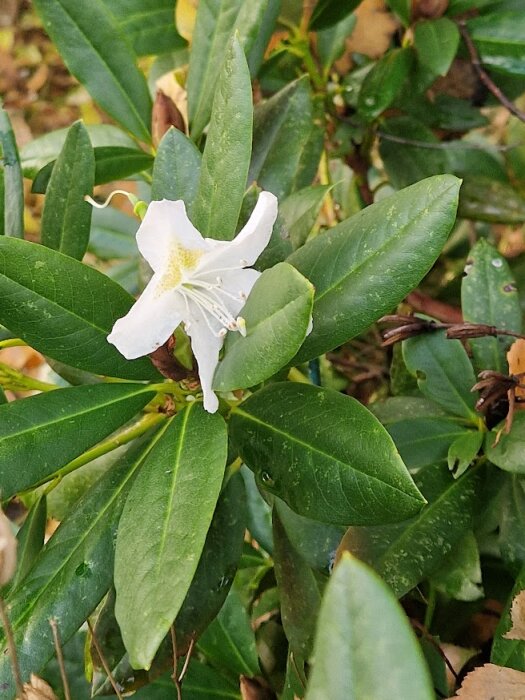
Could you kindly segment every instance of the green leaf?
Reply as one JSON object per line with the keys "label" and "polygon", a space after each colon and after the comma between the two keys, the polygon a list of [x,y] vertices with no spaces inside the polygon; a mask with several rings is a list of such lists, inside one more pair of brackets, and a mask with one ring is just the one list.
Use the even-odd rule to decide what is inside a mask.
{"label": "green leaf", "polygon": [[445,464],[426,467],[419,471],[415,477],[415,482],[429,502],[418,516],[404,523],[382,527],[350,527],[344,538],[340,548],[349,550],[361,559],[372,565],[391,587],[398,597],[402,597],[440,566],[443,560],[457,542],[472,528],[474,512],[478,501],[481,482],[479,470],[471,469],[455,481]]}
{"label": "green leaf", "polygon": [[312,14],[309,25],[310,30],[316,30],[325,29],[334,25],[342,21],[360,4],[361,0],[352,0],[342,3],[338,0],[318,0]]}
{"label": "green leaf", "polygon": [[512,628],[511,611],[512,603],[514,599],[519,593],[525,589],[525,567],[521,569],[516,577],[514,585],[503,610],[493,640],[490,659],[492,663],[516,669],[516,670],[525,671],[525,640],[517,640],[505,639],[504,636]]}
{"label": "green leaf", "polygon": [[112,207],[107,207],[103,209],[94,209],[92,213],[91,229],[88,250],[101,259],[130,258],[138,258],[138,251],[135,239],[135,235],[138,228],[138,220]]}
{"label": "green leaf", "polygon": [[227,452],[226,426],[220,415],[206,413],[200,403],[193,403],[173,419],[140,471],[128,497],[120,522],[116,545],[115,586],[117,593],[115,612],[132,667],[149,668],[154,655],[180,609],[195,573],[220,492]]}
{"label": "green leaf", "polygon": [[[192,659],[189,664],[184,680],[184,700],[241,700],[238,684],[234,684],[220,673],[209,666]],[[134,693],[135,700],[164,700],[172,696],[174,687],[173,680],[170,673],[157,679],[152,683]]]}
{"label": "green leaf", "polygon": [[494,464],[506,471],[518,474],[525,474],[525,455],[524,451],[525,441],[525,412],[517,411],[514,415],[512,426],[509,435],[503,431],[497,444],[495,444],[497,434],[500,427],[486,434],[485,449],[487,458]]}
{"label": "green leaf", "polygon": [[253,152],[248,177],[248,182],[257,181],[258,185],[282,199],[294,191],[310,185],[316,173],[322,148],[323,130],[315,116],[310,90],[310,84],[306,75],[290,84],[267,100],[257,105],[254,112]]}
{"label": "green leaf", "polygon": [[435,75],[445,76],[449,70],[458,48],[460,39],[459,31],[455,23],[445,17],[419,22],[414,27],[414,43],[420,63],[431,71]]}
{"label": "green leaf", "polygon": [[242,315],[246,322],[246,338],[237,333],[228,335],[225,344],[224,357],[217,367],[213,387],[220,391],[226,391],[253,386],[272,376],[292,359],[300,347],[307,333],[311,317],[314,290],[310,282],[287,263],[281,263],[265,271],[257,281],[242,311]]}
{"label": "green leaf", "polygon": [[150,0],[146,3],[142,0],[103,0],[105,4],[117,21],[121,33],[131,45],[135,53],[140,56],[147,55],[156,55],[177,50],[186,46],[186,42],[177,32],[175,26],[175,10],[176,0]]}
{"label": "green leaf", "polygon": [[473,39],[480,54],[482,63],[490,69],[511,75],[525,76],[525,60],[524,56],[525,42],[525,16],[521,10],[513,11],[497,11],[482,17],[477,17],[468,21],[467,26],[472,39]]}
{"label": "green leaf", "polygon": [[312,282],[316,290],[313,313],[313,331],[307,338],[296,359],[299,363],[313,358],[336,347],[363,331],[383,314],[389,311],[411,291],[428,271],[441,251],[455,219],[459,181],[451,175],[429,179],[384,199],[315,238],[290,256],[288,261]]}
{"label": "green leaf", "polygon": [[187,211],[191,212],[197,191],[200,173],[201,155],[199,151],[190,139],[177,129],[171,127],[162,138],[158,148],[153,169],[153,176],[151,194],[152,200],[159,200],[163,199],[176,200],[182,199],[185,203]]}
{"label": "green leaf", "polygon": [[455,478],[461,476],[474,461],[480,450],[484,439],[484,434],[480,431],[469,431],[456,438],[450,446],[447,457],[448,466]]}
{"label": "green leaf", "polygon": [[469,531],[454,547],[444,559],[439,569],[435,571],[431,578],[432,583],[437,589],[455,600],[468,602],[480,599],[484,594],[481,584],[482,578],[478,545],[473,532]]}
{"label": "green leaf", "polygon": [[193,35],[193,46],[190,56],[187,84],[189,116],[192,137],[195,141],[200,137],[210,118],[213,100],[226,51],[239,10],[242,4],[242,0],[203,0],[199,3]]}
{"label": "green leaf", "polygon": [[423,397],[415,396],[392,396],[384,400],[378,401],[368,405],[369,410],[385,425],[388,425],[414,418],[440,418],[446,417],[446,412],[436,404]]}
{"label": "green leaf", "polygon": [[331,27],[317,32],[317,50],[325,73],[327,73],[332,65],[344,53],[346,38],[350,36],[355,28],[357,22],[357,18],[355,14],[350,14]]}
{"label": "green leaf", "polygon": [[[69,129],[63,128],[48,133],[38,137],[27,144],[21,149],[20,155],[25,176],[32,179],[47,164],[56,160],[65,142]],[[94,148],[102,147],[119,146],[129,148],[136,148],[135,141],[128,135],[113,125],[101,124],[85,126]]]}
{"label": "green leaf", "polygon": [[106,339],[116,320],[128,312],[134,301],[132,296],[100,272],[58,252],[30,242],[0,237],[0,294],[2,301],[0,308],[0,322],[40,352],[71,366],[91,372],[130,379],[158,379],[159,375],[147,358],[130,361],[124,359]]}
{"label": "green leaf", "polygon": [[237,675],[243,674],[252,677],[260,674],[257,652],[255,642],[255,636],[250,624],[250,619],[235,588],[231,589],[222,608],[217,617],[201,637],[198,643],[198,649],[215,665],[222,670],[226,669]]}
{"label": "green leaf", "polygon": [[419,645],[405,613],[383,581],[365,565],[346,553],[338,565],[326,589],[321,609],[315,644],[314,661],[306,695],[307,700],[363,700],[368,697],[377,700],[390,700],[397,698],[416,700],[431,700],[435,697],[430,676]]}
{"label": "green leaf", "polygon": [[371,121],[378,117],[393,101],[400,91],[408,76],[412,65],[413,57],[413,52],[411,48],[400,48],[389,51],[380,59],[366,76],[360,91],[358,101],[358,113],[367,121]]}
{"label": "green leaf", "polygon": [[32,566],[37,556],[41,550],[44,544],[45,533],[47,521],[46,496],[41,496],[35,502],[30,509],[26,517],[22,526],[17,534],[18,545],[17,550],[17,566],[15,575],[10,584],[10,589],[16,588],[25,577]]}
{"label": "green leaf", "polygon": [[238,34],[239,40],[245,51],[248,64],[252,78],[255,77],[262,63],[268,43],[274,31],[276,22],[281,10],[282,0],[251,0],[248,2],[244,1],[241,7],[234,26],[234,31]]}
{"label": "green leaf", "polygon": [[279,208],[279,214],[282,220],[284,229],[292,243],[294,250],[302,246],[311,232],[327,193],[331,190],[331,186],[325,185],[304,188],[298,191],[293,193],[281,202]]}
{"label": "green leaf", "polygon": [[401,20],[406,27],[410,24],[412,11],[411,0],[387,0],[387,4],[390,8]]}
{"label": "green leaf", "polygon": [[[461,287],[462,309],[465,321],[490,325],[499,328],[520,333],[522,324],[521,311],[516,285],[508,264],[495,248],[483,239],[480,239],[469,254]],[[475,338],[468,340],[472,350],[475,366],[478,371],[489,369],[507,373],[506,352],[515,339],[503,336],[497,337]]]}
{"label": "green leaf", "polygon": [[416,377],[420,391],[426,396],[449,412],[466,419],[477,426],[479,419],[475,411],[476,398],[471,390],[476,381],[472,366],[464,348],[459,340],[447,339],[444,331],[434,331],[403,341],[403,358],[410,373]]}
{"label": "green leaf", "polygon": [[263,487],[281,498],[300,515],[331,524],[358,524],[395,522],[419,512],[424,502],[414,485],[389,436],[377,420],[356,400],[333,391],[309,385],[278,382],[259,391],[233,410],[230,424],[231,437],[243,460],[254,473]]}
{"label": "green leaf", "polygon": [[520,475],[512,475],[507,478],[503,488],[500,509],[499,538],[499,544],[502,558],[513,573],[517,574],[525,565],[525,542],[522,534],[525,527],[525,482]]}
{"label": "green leaf", "polygon": [[243,49],[237,38],[233,37],[228,49],[214,99],[210,124],[204,149],[198,189],[193,210],[193,218],[196,228],[205,236],[222,240],[231,240],[235,234],[244,195],[251,151],[252,133],[252,96],[250,76]]}
{"label": "green leaf", "polygon": [[303,558],[296,552],[288,538],[284,527],[279,518],[277,511],[273,510],[274,558],[275,574],[279,590],[282,624],[293,653],[300,658],[308,659],[311,653],[317,617],[321,599],[318,585],[312,571]]}
{"label": "green leaf", "polygon": [[113,17],[102,0],[90,0],[89,4],[79,3],[75,0],[35,0],[35,7],[42,20],[45,29],[57,47],[70,71],[87,89],[96,101],[112,116],[139,139],[147,142],[151,140],[150,132],[151,102],[145,78],[136,66],[135,57]]}
{"label": "green leaf", "polygon": [[95,175],[95,161],[93,149],[87,132],[81,122],[76,122],[70,129],[62,150],[52,172],[47,190],[42,218],[41,239],[42,244],[78,259],[82,259],[87,248],[89,238],[92,209],[91,205],[84,200],[84,195],[92,195]]}
{"label": "green leaf", "polygon": [[24,202],[23,181],[19,155],[15,138],[9,117],[6,111],[0,107],[0,235],[12,236],[18,238],[23,238],[24,230]]}
{"label": "green leaf", "polygon": [[457,439],[470,434],[465,428],[449,418],[427,417],[414,417],[404,420],[399,420],[387,426],[387,430],[393,439],[402,458],[408,469],[415,471],[425,466],[446,460],[451,446]]}
{"label": "green leaf", "polygon": [[[79,386],[41,394],[0,406],[0,482],[2,486],[2,498],[7,498],[47,479],[66,464],[129,420],[153,398],[154,394],[143,385],[120,383]],[[38,453],[38,460],[33,456]]]}
{"label": "green leaf", "polygon": [[[115,534],[125,496],[136,471],[155,443],[155,436],[152,443],[141,443],[127,453],[119,463],[102,477],[79,502],[69,518],[63,522],[45,546],[20,586],[9,594],[6,600],[14,633],[22,675],[27,680],[31,672],[38,673],[55,652],[49,618],[56,618],[61,641],[65,643],[90,615],[110,586],[112,578]],[[2,639],[2,652],[0,656],[0,686],[9,698],[15,691],[8,654],[5,648],[5,639]]]}
{"label": "green leaf", "polygon": [[485,176],[475,176],[469,175],[465,180],[461,189],[458,215],[463,218],[494,223],[522,224],[525,220],[525,200],[518,191],[508,184]]}

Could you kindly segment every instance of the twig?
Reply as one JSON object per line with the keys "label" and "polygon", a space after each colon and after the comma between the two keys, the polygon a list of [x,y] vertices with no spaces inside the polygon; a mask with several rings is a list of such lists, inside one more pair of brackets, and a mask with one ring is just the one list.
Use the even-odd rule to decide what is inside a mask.
{"label": "twig", "polygon": [[90,620],[88,618],[87,622],[91,637],[96,650],[105,672],[115,692],[119,700],[123,700],[123,697],[117,684],[113,676],[106,659],[97,639],[94,628]]}
{"label": "twig", "polygon": [[483,144],[471,142],[454,140],[449,142],[434,142],[422,141],[403,137],[391,134],[378,130],[376,133],[378,137],[384,140],[405,145],[426,149],[443,150],[480,150],[484,151],[491,150],[495,150],[499,152],[505,152],[522,146],[524,142],[518,142],[506,145],[492,144]]}
{"label": "twig", "polygon": [[71,700],[71,696],[69,686],[60,640],[58,628],[55,618],[50,618],[49,623],[52,631],[56,655],[61,677],[63,686],[65,700]]}
{"label": "twig", "polygon": [[453,667],[447,656],[425,626],[416,619],[411,618],[410,621],[413,627],[420,631],[422,635],[432,644],[444,661],[447,667],[453,676],[456,682],[458,681],[458,674]]}
{"label": "twig", "polygon": [[181,683],[185,677],[195,644],[195,640],[193,637],[190,642],[188,650],[185,659],[183,667],[180,674],[178,678],[178,682]]}
{"label": "twig", "polygon": [[18,660],[17,650],[11,625],[5,604],[3,598],[0,597],[0,618],[5,632],[11,665],[16,688],[17,696],[22,700],[25,695]]}
{"label": "twig", "polygon": [[457,22],[458,27],[467,48],[471,62],[479,78],[496,99],[521,121],[525,123],[525,113],[516,106],[502,91],[492,80],[488,74],[484,69],[481,63],[479,55],[475,45],[467,29],[466,22],[462,20]]}
{"label": "twig", "polygon": [[170,628],[172,646],[173,654],[173,671],[171,677],[176,688],[178,700],[182,700],[182,695],[181,684],[178,675],[178,670],[177,666],[178,658],[177,650],[176,633],[173,623]]}

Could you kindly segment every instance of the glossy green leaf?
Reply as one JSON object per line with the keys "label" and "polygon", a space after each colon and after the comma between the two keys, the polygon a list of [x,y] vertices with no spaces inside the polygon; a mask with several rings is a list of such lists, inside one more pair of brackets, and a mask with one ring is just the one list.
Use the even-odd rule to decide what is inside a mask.
{"label": "glossy green leaf", "polygon": [[511,431],[508,435],[503,431],[497,444],[495,444],[498,431],[501,427],[501,425],[486,435],[485,449],[487,458],[493,463],[502,469],[506,471],[518,474],[525,474],[525,412],[517,411],[514,415]]}
{"label": "glossy green leaf", "polygon": [[139,256],[135,236],[139,223],[136,218],[130,216],[113,207],[107,207],[103,209],[94,209],[92,213],[91,228],[88,250],[101,259],[131,258]]}
{"label": "glossy green leaf", "polygon": [[514,585],[503,610],[493,640],[490,659],[492,663],[509,667],[521,671],[525,671],[525,640],[517,640],[505,639],[504,635],[509,632],[512,626],[511,613],[510,615],[513,600],[519,593],[525,589],[525,568],[522,568],[516,577]]}
{"label": "glossy green leaf", "polygon": [[190,121],[192,138],[198,139],[201,135],[209,120],[214,96],[229,40],[240,8],[243,0],[203,0],[199,5],[193,35],[193,49],[190,54],[187,84],[189,116]]}
{"label": "glossy green leaf", "polygon": [[95,175],[95,161],[93,149],[87,132],[81,122],[76,122],[70,129],[64,145],[52,172],[47,190],[42,218],[41,237],[42,244],[78,259],[82,259],[88,244],[91,220],[92,206],[83,199],[85,195],[92,195]]}
{"label": "glossy green leaf", "polygon": [[[498,251],[485,240],[481,238],[469,253],[461,288],[463,319],[469,322],[487,324],[495,327],[520,333],[522,325],[522,315],[516,285],[508,264]],[[499,337],[474,338],[469,341],[477,371],[488,369],[507,373],[506,352],[515,338]]]}
{"label": "glossy green leaf", "polygon": [[37,556],[44,545],[44,542],[47,519],[46,496],[42,496],[37,499],[28,512],[23,524],[17,534],[18,545],[17,550],[17,567],[15,575],[10,584],[10,588],[16,588],[25,577],[33,564]]}
{"label": "glossy green leaf", "polygon": [[24,202],[23,181],[19,155],[15,138],[7,111],[0,107],[0,235],[4,235],[22,238],[24,233]]}
{"label": "glossy green leaf", "polygon": [[103,0],[108,9],[114,16],[119,26],[120,31],[130,44],[137,55],[156,55],[176,50],[186,46],[186,42],[177,32],[175,26],[175,10],[176,0],[150,0],[146,3],[142,0]]}
{"label": "glossy green leaf", "polygon": [[255,181],[264,189],[270,191],[281,200],[294,191],[310,185],[317,169],[322,148],[322,129],[315,119],[308,77],[304,76],[288,85],[269,99],[257,105],[254,112],[253,152],[248,177],[249,182]]}
{"label": "glossy green leaf", "polygon": [[479,470],[471,470],[455,481],[445,464],[429,466],[419,471],[415,477],[415,482],[429,502],[418,516],[404,523],[384,527],[352,527],[347,531],[341,547],[348,550],[374,567],[390,586],[398,597],[403,596],[436,570],[453,547],[472,527],[481,482]]}
{"label": "glossy green leaf", "polygon": [[308,659],[311,653],[318,612],[321,600],[318,584],[312,571],[303,558],[297,553],[287,536],[286,531],[279,518],[277,511],[273,510],[274,557],[275,573],[279,589],[282,623],[291,648],[294,654],[300,658]]}
{"label": "glossy green leaf", "polygon": [[450,446],[459,438],[470,433],[452,419],[431,417],[416,417],[397,421],[387,426],[387,430],[393,439],[406,466],[411,470],[416,470],[424,466],[447,460]]}
{"label": "glossy green leaf", "polygon": [[34,6],[42,20],[44,28],[56,45],[70,71],[87,89],[96,101],[113,117],[140,140],[150,141],[150,123],[151,101],[144,76],[136,66],[135,57],[113,17],[102,0],[90,0],[89,4],[79,3],[75,0],[35,0]]}
{"label": "glossy green leaf", "polygon": [[448,467],[456,478],[462,475],[474,461],[480,450],[484,439],[484,434],[480,431],[468,431],[455,439],[450,446],[447,457]]}
{"label": "glossy green leaf", "polygon": [[361,0],[352,0],[342,3],[338,0],[318,0],[312,14],[309,25],[310,30],[316,30],[325,29],[334,25],[342,21],[360,4]]}
{"label": "glossy green leaf", "polygon": [[256,475],[263,488],[280,497],[296,512],[312,519],[334,524],[396,522],[418,512],[424,503],[385,429],[359,402],[336,392],[305,384],[280,383],[269,386],[253,395],[233,411],[230,426],[232,439],[245,463]]}
{"label": "glossy green leaf", "polygon": [[191,212],[197,191],[200,173],[201,155],[199,151],[190,139],[177,129],[171,127],[162,138],[158,148],[153,169],[153,176],[151,194],[152,200],[159,200],[163,199],[176,200],[182,199],[185,203],[187,211]]}
{"label": "glossy green leaf", "polygon": [[459,340],[447,339],[444,331],[434,331],[403,341],[403,358],[408,369],[417,379],[419,388],[422,393],[447,411],[477,424],[478,416],[475,411],[476,396],[470,391],[476,382],[473,369],[464,348]]}
{"label": "glossy green leaf", "polygon": [[473,532],[468,532],[453,548],[445,558],[440,567],[431,577],[431,581],[437,589],[453,599],[468,602],[480,599],[484,594],[481,584],[482,578],[478,545]]}
{"label": "glossy green leaf", "polygon": [[234,30],[238,35],[241,44],[244,48],[251,76],[255,77],[263,61],[267,45],[274,31],[276,22],[281,10],[282,0],[252,0],[248,2],[244,1],[241,7],[234,26]]}
{"label": "glossy green leaf", "polygon": [[409,74],[413,58],[413,52],[411,48],[401,48],[391,50],[384,54],[366,76],[360,91],[358,101],[358,111],[365,120],[371,121],[378,117],[386,108],[390,106],[405,82]]}
{"label": "glossy green leaf", "polygon": [[302,246],[311,232],[316,220],[324,200],[327,194],[330,190],[331,186],[325,185],[304,188],[298,191],[293,193],[281,202],[279,208],[279,213],[286,233],[292,243],[294,250]]}
{"label": "glossy green leaf", "polygon": [[328,72],[332,64],[344,53],[346,39],[352,34],[357,22],[357,18],[355,14],[350,14],[331,27],[321,30],[317,32],[317,50],[325,72]]}
{"label": "glossy green leaf", "polygon": [[461,189],[458,214],[463,218],[494,223],[522,224],[525,220],[525,200],[518,191],[508,184],[483,176],[477,177],[469,175],[465,180]]}
{"label": "glossy green leaf", "polygon": [[214,387],[220,391],[226,391],[253,386],[272,376],[293,358],[306,336],[311,318],[314,291],[311,283],[287,263],[281,263],[265,271],[257,281],[242,311],[242,315],[246,322],[246,337],[238,333],[227,336],[224,351],[224,358],[218,365],[214,380]]}
{"label": "glossy green leaf", "polygon": [[525,76],[525,59],[524,55],[525,43],[525,16],[520,8],[514,12],[498,10],[483,17],[476,17],[467,22],[468,30],[480,54],[482,63],[490,69],[512,75]]}
{"label": "glossy green leaf", "polygon": [[227,453],[227,436],[225,423],[220,416],[206,413],[200,403],[193,403],[174,418],[139,473],[128,498],[120,522],[116,545],[115,582],[117,597],[115,611],[132,667],[149,668],[154,655],[180,609],[195,573],[221,488]]}
{"label": "glossy green leaf", "polygon": [[430,676],[419,645],[405,613],[386,584],[364,564],[346,553],[338,564],[326,590],[321,609],[315,644],[313,668],[309,680],[306,696],[307,700],[362,700],[369,698],[376,700],[391,700],[398,697],[407,700],[431,700],[435,697]]}
{"label": "glossy green leaf", "polygon": [[79,386],[41,394],[0,406],[0,482],[2,486],[2,498],[7,498],[47,479],[66,464],[129,420],[153,398],[154,393],[142,385],[122,383]]}
{"label": "glossy green leaf", "polygon": [[254,474],[250,471],[246,465],[242,465],[240,472],[245,484],[247,512],[247,528],[252,536],[265,551],[271,554],[273,550],[272,521],[271,508],[263,497],[256,483]]}
{"label": "glossy green leaf", "polygon": [[390,8],[401,20],[406,27],[410,24],[411,16],[412,9],[411,0],[387,0],[387,4]]}
{"label": "glossy green leaf", "polygon": [[30,242],[3,237],[0,241],[0,322],[40,352],[71,366],[91,372],[130,379],[154,379],[160,377],[147,358],[127,361],[106,339],[116,320],[126,314],[133,303],[133,297],[101,273],[61,253]]}
{"label": "glossy green leaf", "polygon": [[315,287],[313,318],[313,331],[307,338],[297,357],[298,362],[311,359],[339,345],[363,331],[383,314],[389,311],[413,289],[431,267],[441,250],[455,219],[459,181],[450,175],[426,180],[368,207],[358,214],[310,241],[288,259]]}
{"label": "glossy green leaf", "polygon": [[418,22],[414,29],[414,43],[420,63],[427,68],[435,75],[446,75],[456,54],[459,45],[460,35],[456,24],[446,17]]}
{"label": "glossy green leaf", "polygon": [[242,552],[247,516],[245,503],[246,495],[241,474],[237,474],[230,478],[220,495],[193,580],[175,621],[178,643],[187,643],[192,636],[199,636],[222,608],[234,578]]}
{"label": "glossy green leaf", "polygon": [[230,240],[234,237],[246,187],[246,181],[250,159],[252,136],[252,96],[250,76],[243,49],[237,38],[233,37],[228,49],[218,83],[212,110],[211,119],[202,160],[202,165],[197,193],[193,211],[193,218],[196,228],[205,236],[222,240]]}
{"label": "glossy green leaf", "polygon": [[217,617],[198,641],[198,648],[214,665],[238,675],[243,674],[252,677],[260,674],[258,659],[255,642],[255,636],[250,624],[249,617],[235,588],[231,589],[222,608]]}
{"label": "glossy green leaf", "polygon": [[[94,610],[111,584],[113,567],[115,533],[125,496],[138,468],[155,443],[155,436],[152,443],[143,442],[128,452],[115,468],[106,473],[79,502],[69,518],[63,522],[38,556],[33,566],[20,585],[10,593],[6,600],[17,646],[19,661],[23,677],[28,678],[31,672],[38,673],[55,652],[49,618],[56,618],[61,641],[65,643]],[[14,690],[9,657],[5,650],[0,656],[0,684],[7,697],[12,697]],[[2,637],[2,651],[6,640]]]}
{"label": "glossy green leaf", "polygon": [[510,475],[506,480],[502,492],[500,512],[499,535],[498,539],[502,558],[509,567],[513,573],[518,573],[525,565],[525,542],[522,535],[525,527],[525,482],[520,475]]}
{"label": "glossy green leaf", "polygon": [[[37,137],[21,148],[20,155],[25,177],[33,178],[45,166],[51,162],[56,160],[65,142],[68,132],[68,128],[62,128]],[[93,148],[116,146],[128,148],[136,148],[135,141],[127,134],[113,125],[103,124],[85,125]]]}

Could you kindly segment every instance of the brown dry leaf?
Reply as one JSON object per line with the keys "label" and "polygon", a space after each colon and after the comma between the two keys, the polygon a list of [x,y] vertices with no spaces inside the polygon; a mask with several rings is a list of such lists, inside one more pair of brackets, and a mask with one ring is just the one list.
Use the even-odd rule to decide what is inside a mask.
{"label": "brown dry leaf", "polygon": [[468,674],[457,694],[452,700],[525,700],[525,673],[512,669],[491,664],[486,664],[476,669]]}
{"label": "brown dry leaf", "polygon": [[[525,372],[525,339],[518,339],[512,344],[507,353],[507,359],[509,367],[509,374],[514,375],[518,375]],[[525,400],[525,388],[517,387],[515,391],[516,398]],[[525,409],[525,403],[520,402],[516,402],[515,409]],[[525,384],[525,377],[523,377],[521,382]]]}
{"label": "brown dry leaf", "polygon": [[345,54],[336,64],[337,70],[342,73],[348,71],[351,66],[351,53],[360,53],[376,59],[382,56],[390,46],[392,36],[399,26],[397,19],[387,10],[384,0],[364,0],[357,8],[354,13],[357,18],[357,23],[351,35],[347,40]]}
{"label": "brown dry leaf", "polygon": [[514,640],[525,640],[525,590],[522,590],[513,600],[511,610],[512,627],[504,636],[504,638]]}
{"label": "brown dry leaf", "polygon": [[169,98],[182,118],[182,128],[177,124],[173,124],[185,134],[188,122],[188,114],[187,91],[181,84],[177,78],[179,71],[170,71],[160,77],[156,82],[157,91],[159,91]]}
{"label": "brown dry leaf", "polygon": [[175,11],[175,22],[178,33],[191,44],[198,5],[198,0],[177,0]]}
{"label": "brown dry leaf", "polygon": [[31,674],[30,683],[24,683],[24,693],[23,700],[58,700],[51,687],[43,680],[34,674]]}
{"label": "brown dry leaf", "polygon": [[245,676],[240,676],[240,689],[242,700],[272,700],[275,696],[269,688],[262,684],[262,682],[254,678],[250,678]]}
{"label": "brown dry leaf", "polygon": [[154,147],[157,147],[165,133],[173,126],[180,131],[186,134],[186,127],[184,119],[180,111],[175,104],[172,99],[165,94],[161,90],[157,90],[156,97],[153,105],[152,114],[152,135]]}
{"label": "brown dry leaf", "polygon": [[17,542],[12,530],[10,521],[0,508],[0,585],[5,585],[11,579],[15,572],[17,558],[16,556]]}

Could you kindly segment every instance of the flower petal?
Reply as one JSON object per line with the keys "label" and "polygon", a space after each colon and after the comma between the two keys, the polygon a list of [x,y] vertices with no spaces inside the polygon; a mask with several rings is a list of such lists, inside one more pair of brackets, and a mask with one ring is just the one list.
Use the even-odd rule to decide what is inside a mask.
{"label": "flower petal", "polygon": [[158,348],[166,341],[181,322],[185,309],[185,304],[175,290],[159,292],[160,275],[154,275],[141,296],[132,307],[126,316],[116,321],[111,332],[106,339],[117,348],[122,355],[128,359],[132,359],[149,354]]}
{"label": "flower petal", "polygon": [[182,200],[173,201],[165,200],[154,201],[149,204],[146,214],[136,234],[137,244],[140,252],[155,272],[163,270],[166,264],[173,254],[174,250],[178,247],[188,250],[200,250],[204,252],[210,249],[209,245],[190,221],[186,213],[185,205]]}
{"label": "flower petal", "polygon": [[199,377],[204,397],[204,409],[212,414],[217,411],[219,404],[218,399],[212,389],[212,381],[219,358],[219,354],[224,341],[224,337],[215,335],[213,331],[219,331],[221,327],[213,318],[205,317],[205,312],[190,301],[191,322],[186,326],[186,331],[190,338],[191,348],[197,362]]}
{"label": "flower petal", "polygon": [[269,242],[277,215],[278,207],[277,198],[269,192],[262,191],[259,196],[257,203],[248,221],[232,242],[206,240],[213,249],[202,259],[196,269],[197,274],[206,267],[210,269],[220,269],[242,267],[247,267],[253,265]]}

